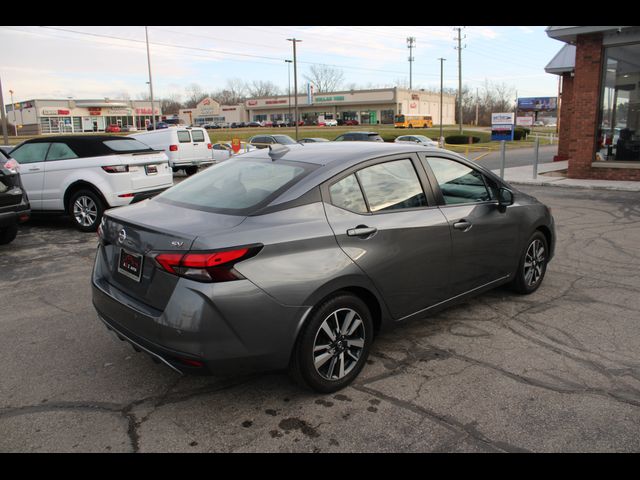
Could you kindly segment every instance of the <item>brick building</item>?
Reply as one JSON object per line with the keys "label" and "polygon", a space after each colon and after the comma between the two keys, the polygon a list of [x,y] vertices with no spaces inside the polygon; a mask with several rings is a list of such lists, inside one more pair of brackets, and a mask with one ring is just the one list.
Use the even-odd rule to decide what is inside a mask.
{"label": "brick building", "polygon": [[549,26],[546,31],[548,36],[567,43],[544,69],[549,73],[561,76],[560,99],[558,160],[568,160],[568,177],[573,178],[583,178],[640,181],[640,27],[620,26]]}

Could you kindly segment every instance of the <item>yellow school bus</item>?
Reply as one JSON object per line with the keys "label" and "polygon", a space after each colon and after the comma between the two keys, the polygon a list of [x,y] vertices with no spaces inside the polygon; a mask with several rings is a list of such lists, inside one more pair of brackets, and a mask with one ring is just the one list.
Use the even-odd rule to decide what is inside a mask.
{"label": "yellow school bus", "polygon": [[399,114],[395,116],[395,120],[394,125],[397,128],[429,128],[433,126],[432,116],[428,115]]}

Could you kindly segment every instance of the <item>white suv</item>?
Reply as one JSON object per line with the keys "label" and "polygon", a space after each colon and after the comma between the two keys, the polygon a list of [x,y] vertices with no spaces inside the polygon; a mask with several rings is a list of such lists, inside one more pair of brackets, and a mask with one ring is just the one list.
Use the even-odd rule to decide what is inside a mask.
{"label": "white suv", "polygon": [[154,150],[137,140],[125,137],[101,135],[41,137],[25,141],[10,152],[12,156],[20,165],[19,169],[23,186],[29,196],[32,212],[47,212],[68,213],[77,227],[83,231],[96,230],[106,209],[130,204],[153,196],[173,185],[173,175],[164,152]]}

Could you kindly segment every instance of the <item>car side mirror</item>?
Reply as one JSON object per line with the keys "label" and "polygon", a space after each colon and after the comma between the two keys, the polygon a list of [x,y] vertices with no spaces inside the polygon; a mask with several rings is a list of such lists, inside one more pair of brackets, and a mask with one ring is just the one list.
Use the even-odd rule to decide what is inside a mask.
{"label": "car side mirror", "polygon": [[514,195],[512,191],[506,188],[500,187],[498,193],[498,205],[502,211],[504,209],[508,206],[514,204]]}

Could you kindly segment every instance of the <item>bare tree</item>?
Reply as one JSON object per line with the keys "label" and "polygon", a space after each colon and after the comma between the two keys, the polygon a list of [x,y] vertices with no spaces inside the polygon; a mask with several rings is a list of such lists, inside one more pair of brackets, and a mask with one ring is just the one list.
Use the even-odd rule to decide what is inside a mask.
{"label": "bare tree", "polygon": [[278,95],[281,93],[280,88],[271,81],[261,81],[254,81],[249,85],[247,85],[247,89],[250,96],[255,97],[262,97]]}
{"label": "bare tree", "polygon": [[185,108],[195,108],[199,102],[208,96],[199,85],[195,83],[191,83],[190,85],[185,88],[186,95]]}
{"label": "bare tree", "polygon": [[226,87],[212,92],[210,96],[219,103],[225,105],[232,105],[244,102],[246,100],[248,91],[246,83],[242,80],[237,78],[227,80]]}
{"label": "bare tree", "polygon": [[317,93],[324,93],[339,90],[344,81],[344,74],[342,70],[330,67],[326,65],[312,65],[309,70],[309,74],[304,76],[305,79],[313,84]]}

